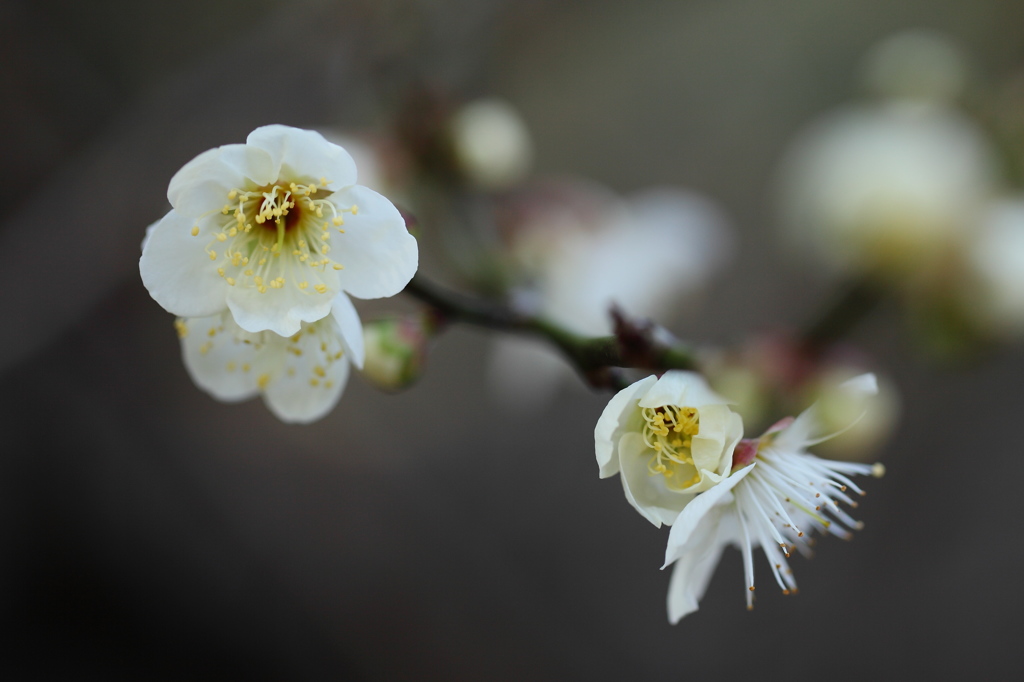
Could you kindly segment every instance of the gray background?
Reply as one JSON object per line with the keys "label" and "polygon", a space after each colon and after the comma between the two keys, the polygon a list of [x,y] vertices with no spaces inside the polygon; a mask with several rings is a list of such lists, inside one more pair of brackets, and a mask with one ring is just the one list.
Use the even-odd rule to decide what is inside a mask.
{"label": "gray background", "polygon": [[0,671],[7,679],[436,679],[441,680],[763,678],[810,679],[993,678],[1019,668],[1024,561],[1018,501],[1023,466],[1019,432],[1024,355],[1016,348],[974,365],[944,369],[915,358],[898,310],[885,307],[855,334],[904,392],[904,416],[883,457],[889,469],[858,511],[867,528],[851,543],[826,539],[814,561],[796,560],[801,595],[782,598],[761,566],[758,608],[745,612],[739,554],[728,551],[698,612],[672,628],[664,618],[667,573],[659,572],[666,537],[627,507],[618,482],[597,480],[591,431],[607,397],[567,387],[556,403],[533,418],[504,413],[485,398],[486,336],[477,330],[455,329],[436,346],[426,378],[407,394],[385,397],[355,378],[332,416],[308,428],[280,425],[258,401],[225,407],[196,390],[185,375],[170,317],[148,298],[137,276],[138,247],[145,226],[164,212],[166,180],[182,163],[209,146],[238,141],[260,124],[363,126],[379,121],[381,84],[417,75],[470,95],[501,94],[520,107],[537,140],[539,171],[581,173],[624,191],[665,183],[694,187],[721,202],[742,234],[738,263],[675,331],[698,342],[732,343],[754,330],[803,321],[827,291],[826,282],[780,247],[771,221],[771,173],[787,140],[805,122],[857,93],[857,58],[876,40],[901,27],[944,29],[968,48],[983,79],[1007,76],[1024,61],[1024,3],[1007,1],[735,0],[612,2],[363,2],[38,0],[0,3],[0,202],[0,364],[0,620],[13,634],[3,640]]}

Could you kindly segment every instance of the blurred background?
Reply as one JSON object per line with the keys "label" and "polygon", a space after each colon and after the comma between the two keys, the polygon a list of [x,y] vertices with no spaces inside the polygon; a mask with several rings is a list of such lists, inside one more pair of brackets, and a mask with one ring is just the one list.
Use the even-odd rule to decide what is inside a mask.
{"label": "blurred background", "polygon": [[[697,343],[738,347],[756,333],[804,324],[842,282],[834,269],[813,265],[780,224],[780,167],[802,130],[829,112],[867,97],[864,58],[881,39],[908,28],[942,31],[961,51],[970,74],[960,102],[980,128],[996,119],[1021,127],[1021,100],[985,117],[1024,65],[1024,2],[1006,0],[840,1],[783,0],[389,1],[181,0],[170,2],[10,0],[0,3],[2,155],[0,304],[7,331],[0,339],[0,619],[6,627],[0,670],[5,679],[385,680],[664,679],[698,676],[991,678],[1019,667],[1024,560],[1016,502],[1024,465],[1017,430],[1024,394],[1024,349],[1015,340],[986,343],[970,353],[929,352],[909,325],[905,296],[883,300],[850,338],[902,395],[900,419],[877,456],[889,469],[856,512],[866,525],[851,544],[827,537],[813,560],[794,562],[801,595],[782,597],[760,564],[757,608],[745,611],[740,553],[728,550],[697,613],[670,627],[665,616],[664,530],[654,529],[624,502],[619,482],[597,479],[592,429],[608,397],[567,379],[530,410],[509,406],[493,386],[493,343],[484,331],[456,326],[436,341],[421,381],[403,393],[388,396],[355,376],[334,413],[309,427],[281,424],[257,401],[223,406],[195,388],[182,365],[171,317],[148,297],[136,266],[144,228],[166,212],[165,185],[179,166],[206,148],[239,141],[256,126],[275,123],[377,134],[436,115],[441,103],[496,96],[515,107],[531,134],[534,173],[585,178],[624,195],[666,184],[686,188],[713,202],[734,233],[730,257],[696,299],[670,314],[672,331]],[[459,286],[471,279],[444,250],[443,229],[421,218],[424,274]],[[360,310],[414,309],[413,302],[396,300]],[[1013,188],[1014,174],[1001,168],[1002,187]]]}

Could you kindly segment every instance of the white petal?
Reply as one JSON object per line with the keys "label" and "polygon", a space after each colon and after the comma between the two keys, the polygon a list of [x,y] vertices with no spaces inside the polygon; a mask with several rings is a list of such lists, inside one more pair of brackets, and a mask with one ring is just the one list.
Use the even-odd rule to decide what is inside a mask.
{"label": "white petal", "polygon": [[350,364],[343,350],[339,332],[331,317],[315,325],[304,324],[301,332],[287,339],[283,362],[277,373],[273,375],[264,390],[264,398],[269,409],[282,421],[294,423],[308,423],[319,419],[328,413],[338,401],[350,374]]}
{"label": "white petal", "polygon": [[670,370],[664,374],[652,388],[639,401],[640,407],[658,407],[669,405],[698,407],[710,404],[725,404],[729,402],[711,390],[702,376],[694,372],[675,370]]}
{"label": "white petal", "polygon": [[[859,416],[852,422],[835,433],[827,434],[822,432],[822,420],[820,416],[821,404],[817,402],[801,413],[791,425],[778,434],[774,443],[775,448],[784,451],[797,451],[822,440],[837,435],[854,424],[864,415],[864,410],[858,411]],[[853,378],[840,385],[837,389],[848,393],[851,399],[865,402],[870,397],[878,394],[877,380],[874,374],[868,373]]]}
{"label": "white petal", "polygon": [[357,185],[333,194],[330,199],[341,209],[348,209],[354,205],[358,208],[356,215],[344,213],[344,234],[337,235],[333,242],[332,258],[344,267],[338,272],[341,289],[356,297],[366,299],[391,296],[400,292],[416,272],[418,261],[418,247],[415,238],[409,234],[401,213],[385,197],[367,188]]}
{"label": "white petal", "polygon": [[[594,434],[595,440],[595,448],[600,478],[607,478],[618,473],[620,465],[616,450],[621,435],[626,425],[627,417],[638,411],[636,403],[637,397],[647,391],[658,380],[653,375],[636,382],[616,393],[605,408],[596,425]],[[633,422],[638,421],[634,415]]]}
{"label": "white petal", "polygon": [[227,312],[216,316],[182,319],[179,324],[184,364],[192,380],[201,388],[219,400],[232,402],[254,397],[258,392],[257,377],[265,371],[264,346],[243,341],[252,341],[251,336],[236,326]]}
{"label": "white petal", "polygon": [[343,347],[351,362],[359,369],[363,368],[365,353],[363,329],[358,313],[349,298],[343,293],[339,293],[335,298],[332,305],[332,315],[338,327]]}
{"label": "white petal", "polygon": [[193,237],[191,233],[194,222],[172,210],[147,234],[140,262],[140,272],[144,284],[152,297],[169,312],[184,317],[203,317],[219,313],[226,307],[226,295],[227,283],[218,275],[215,262],[211,261],[205,251],[203,237]]}
{"label": "white petal", "polygon": [[732,455],[736,445],[742,436],[742,418],[725,405],[703,405],[700,410],[699,433],[692,438],[691,452],[694,465],[698,470],[705,470],[723,474],[731,468]]}
{"label": "white petal", "polygon": [[300,330],[302,322],[314,322],[327,316],[331,313],[332,299],[329,293],[320,294],[299,289],[290,282],[280,289],[269,289],[261,295],[255,287],[243,286],[229,287],[225,295],[227,305],[239,326],[248,331],[254,332],[269,330],[282,336],[291,336]]}
{"label": "white petal", "polygon": [[247,189],[268,184],[274,179],[270,155],[260,149],[242,144],[231,144],[208,150],[187,163],[173,176],[169,184],[167,197],[172,206],[180,213],[191,218],[198,218],[208,212],[221,209],[229,201],[227,196],[231,189]]}
{"label": "white petal", "polygon": [[620,475],[627,500],[642,515],[657,527],[673,524],[680,511],[693,499],[695,495],[669,490],[665,485],[663,476],[651,476],[648,467],[648,463],[654,452],[646,446],[640,433],[631,431],[622,436],[618,444],[618,450],[621,470]]}
{"label": "white petal", "polygon": [[316,183],[319,187],[321,177],[328,180],[327,189],[335,190],[355,184],[357,178],[355,162],[345,149],[328,141],[317,132],[280,125],[270,125],[255,129],[247,138],[247,145],[263,150],[271,157],[274,176],[272,180]]}
{"label": "white petal", "polygon": [[698,533],[692,537],[688,551],[676,562],[669,584],[667,599],[667,609],[670,623],[675,624],[685,616],[697,610],[699,600],[703,597],[727,541],[720,537],[718,519],[707,518]]}
{"label": "white petal", "polygon": [[734,473],[725,479],[720,484],[697,496],[683,509],[676,519],[670,532],[666,550],[664,567],[681,558],[690,548],[694,537],[699,537],[698,532],[704,522],[705,518],[714,507],[731,503],[733,499],[731,489],[736,485],[752,470],[754,466],[748,466]]}

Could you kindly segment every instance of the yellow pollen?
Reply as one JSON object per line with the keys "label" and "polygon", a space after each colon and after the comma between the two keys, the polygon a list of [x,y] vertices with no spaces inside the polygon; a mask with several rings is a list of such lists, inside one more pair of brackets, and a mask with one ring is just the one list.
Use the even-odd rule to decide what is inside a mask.
{"label": "yellow pollen", "polygon": [[353,204],[349,211],[353,214],[351,215],[357,215],[358,213],[358,206],[354,204]]}
{"label": "yellow pollen", "polygon": [[183,319],[179,318],[175,320],[174,325],[179,338],[185,338],[188,334],[188,327],[186,322]]}
{"label": "yellow pollen", "polygon": [[326,370],[321,366],[318,365],[313,368],[313,373],[322,378],[326,376]]}
{"label": "yellow pollen", "polygon": [[651,475],[662,475],[666,480],[666,486],[674,490],[684,490],[700,482],[701,475],[694,465],[691,451],[692,437],[699,433],[699,414],[696,408],[668,405],[654,408],[642,408],[642,415],[645,421],[642,434],[645,443],[653,452],[647,467]]}
{"label": "yellow pollen", "polygon": [[257,379],[257,384],[260,390],[265,390],[270,380],[270,376],[265,373],[259,375]]}
{"label": "yellow pollen", "polygon": [[320,250],[322,255],[326,255],[330,250],[330,249],[329,245],[325,244],[323,244]]}
{"label": "yellow pollen", "polygon": [[226,241],[227,237],[227,235],[223,233],[217,233],[216,235],[216,239],[221,242],[222,242]]}
{"label": "yellow pollen", "polygon": [[248,363],[246,363],[242,365],[242,372],[246,372],[250,371],[251,367]]}
{"label": "yellow pollen", "polygon": [[208,336],[212,338],[213,337],[215,336],[217,332],[216,328],[211,327],[208,331]]}
{"label": "yellow pollen", "polygon": [[200,346],[199,350],[201,355],[206,355],[212,347],[212,343],[206,342]]}
{"label": "yellow pollen", "polygon": [[328,380],[324,382],[324,387],[328,389],[329,389],[333,387],[333,382]]}
{"label": "yellow pollen", "polygon": [[341,270],[343,269],[343,265],[335,263],[333,267],[334,270]]}
{"label": "yellow pollen", "polygon": [[305,290],[308,286],[308,281],[303,281],[298,284],[299,288]]}
{"label": "yellow pollen", "polygon": [[335,227],[340,226],[344,224],[344,220],[341,216],[337,216],[333,218],[332,222]]}
{"label": "yellow pollen", "polygon": [[211,261],[216,261],[217,257],[216,253],[212,251],[208,251],[208,255],[209,255]]}
{"label": "yellow pollen", "polygon": [[199,229],[198,225],[196,225],[192,227],[191,231],[191,235],[196,237],[199,233]]}
{"label": "yellow pollen", "polygon": [[325,294],[327,290],[327,286],[323,284],[319,284],[314,287],[317,292],[321,294]]}
{"label": "yellow pollen", "polygon": [[230,277],[226,277],[226,282],[231,286],[235,286],[236,282],[235,278]]}
{"label": "yellow pollen", "polygon": [[227,372],[231,372],[235,371],[236,367],[236,363],[233,361],[227,363],[226,368]]}
{"label": "yellow pollen", "polygon": [[311,378],[309,382],[311,386],[315,387],[319,385],[319,380],[315,378]]}

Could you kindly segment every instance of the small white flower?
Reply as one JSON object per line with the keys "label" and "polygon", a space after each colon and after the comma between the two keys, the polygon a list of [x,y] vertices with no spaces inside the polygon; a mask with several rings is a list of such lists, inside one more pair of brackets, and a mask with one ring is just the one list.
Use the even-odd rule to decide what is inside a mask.
{"label": "small white flower", "polygon": [[185,318],[216,316],[228,308],[240,328],[253,333],[268,330],[284,336],[296,334],[304,322],[314,322],[328,315],[336,295],[343,291],[360,298],[392,296],[402,290],[417,269],[417,242],[407,231],[401,214],[386,198],[356,183],[356,168],[348,152],[314,132],[274,124],[254,130],[243,144],[232,144],[209,150],[189,162],[172,178],[167,192],[172,209],[156,226],[145,242],[139,270],[152,297],[170,312]]}
{"label": "small white flower", "polygon": [[217,399],[229,402],[245,400],[261,393],[267,406],[277,417],[286,422],[309,423],[326,415],[338,401],[348,379],[351,364],[362,367],[364,352],[361,322],[349,299],[342,293],[335,297],[330,315],[314,322],[304,322],[298,331],[287,337],[269,331],[249,332],[239,326],[228,311],[212,316],[178,319],[175,323],[181,342],[185,365],[194,382]]}
{"label": "small white flower", "polygon": [[714,487],[725,479],[733,465],[733,452],[742,435],[742,420],[723,399],[712,391],[701,376],[692,372],[668,371],[660,379],[650,375],[616,394],[606,407],[595,428],[595,449],[601,477],[606,478],[619,473],[628,502],[656,526],[671,525],[696,494]]}
{"label": "small white flower", "polygon": [[[864,494],[848,477],[855,474],[882,476],[883,466],[824,460],[804,452],[808,446],[821,441],[819,406],[814,405],[795,419],[783,420],[758,439],[744,440],[735,450],[732,473],[726,479],[697,497],[682,510],[671,530],[666,551],[665,566],[675,563],[667,599],[669,620],[674,623],[696,610],[726,544],[733,544],[742,551],[747,591],[747,607],[752,608],[754,585],[753,549],[760,547],[768,560],[774,577],[784,594],[794,593],[797,585],[786,561],[794,549],[808,555],[813,530],[849,538],[849,530],[861,528],[838,504],[857,505],[848,493]],[[844,385],[851,395],[863,399],[877,391],[874,375],[866,374],[851,380]]]}

